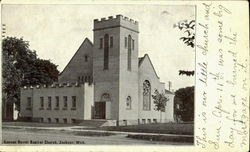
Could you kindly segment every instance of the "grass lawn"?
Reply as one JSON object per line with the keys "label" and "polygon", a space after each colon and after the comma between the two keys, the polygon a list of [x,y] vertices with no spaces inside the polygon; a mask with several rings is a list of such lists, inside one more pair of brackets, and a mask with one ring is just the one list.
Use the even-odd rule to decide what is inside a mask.
{"label": "grass lawn", "polygon": [[[133,132],[152,133],[173,134],[192,135],[194,134],[194,124],[192,123],[161,123],[163,124],[157,123],[159,124],[144,124],[128,126],[114,126],[106,127],[88,128],[89,129],[97,130],[114,131]],[[3,122],[3,126],[9,126],[7,125],[16,126],[21,126],[40,127],[58,127],[58,128],[62,127],[66,127],[75,126],[74,124],[56,124],[50,123],[52,124],[44,123],[24,122]],[[75,129],[81,129],[85,130],[87,128],[82,128],[79,126],[80,127]]]}
{"label": "grass lawn", "polygon": [[192,123],[164,123],[160,124],[145,124],[129,126],[118,126],[106,127],[96,128],[98,129],[110,131],[116,131],[133,132],[137,132],[150,133],[154,133],[171,134],[176,134],[189,135],[193,135],[194,133],[194,124]]}
{"label": "grass lawn", "polygon": [[175,142],[188,143],[192,143],[194,142],[194,138],[192,137],[185,137],[171,136],[155,135],[129,135],[131,134],[127,135],[127,138],[139,139],[143,140],[156,141],[162,141]]}

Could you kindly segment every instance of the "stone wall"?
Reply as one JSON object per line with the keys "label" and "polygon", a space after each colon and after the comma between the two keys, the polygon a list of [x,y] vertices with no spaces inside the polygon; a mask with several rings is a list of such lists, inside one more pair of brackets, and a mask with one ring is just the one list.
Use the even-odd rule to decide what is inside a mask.
{"label": "stone wall", "polygon": [[[131,30],[125,28],[121,28],[120,33],[120,54],[119,81],[119,95],[120,93],[119,100],[119,125],[124,124],[124,123],[128,125],[132,124],[136,124],[138,123],[137,118],[138,120],[138,33],[134,31],[137,29]],[[129,38],[127,37],[130,35],[132,39],[133,41],[134,39],[134,48],[135,49],[131,48],[131,70],[128,69],[128,47],[129,46],[125,47],[125,37]],[[131,98],[131,108],[127,108],[126,104],[126,100],[129,95]]]}
{"label": "stone wall", "polygon": [[[108,93],[111,98],[111,102],[106,102],[106,119],[121,120],[119,119],[137,118],[137,109],[136,102],[134,102],[134,109],[131,111],[124,111],[126,98],[128,95],[133,96],[134,101],[138,101],[137,85],[138,87],[138,49],[137,45],[138,35],[137,37],[138,29],[138,22],[128,18],[121,15],[117,15],[116,17],[103,18],[99,21],[98,19],[94,20],[94,43],[93,66],[93,74],[95,85],[94,98],[95,102],[101,101],[101,97],[104,93]],[[136,49],[132,51],[132,71],[127,71],[127,52],[124,47],[124,42],[125,36],[128,36],[130,34],[136,41]],[[113,38],[113,46],[109,48],[109,68],[105,70],[103,64],[104,62],[104,47],[100,48],[100,39],[104,39],[104,34],[107,34]]]}
{"label": "stone wall", "polygon": [[[83,120],[90,119],[91,117],[91,107],[93,107],[93,85],[88,83],[83,84],[74,84],[60,85],[60,84],[47,87],[25,88],[21,88],[21,108],[20,117],[32,117],[34,121],[46,122],[57,123],[72,123]],[[32,105],[30,109],[27,105],[28,98],[31,98],[31,103]],[[73,100],[74,96],[76,99],[76,105],[74,108],[72,99]],[[64,101],[67,96],[67,107],[64,106]],[[56,106],[56,101],[59,97],[59,107]],[[51,109],[49,106],[49,98],[51,98]],[[43,100],[43,108],[41,105],[41,100]]]}
{"label": "stone wall", "polygon": [[[94,31],[94,44],[93,65],[93,79],[95,84],[94,93],[94,102],[100,102],[101,100],[102,95],[106,93],[110,95],[111,99],[110,109],[110,118],[108,119],[118,119],[119,107],[119,54],[119,45],[115,45],[120,43],[119,42],[119,33],[120,29],[119,28],[115,28],[113,29],[107,29],[98,31]],[[108,34],[113,37],[113,42],[114,46],[111,48],[109,48],[109,64],[108,69],[104,69],[104,47],[100,48],[100,38],[104,39],[104,34]]]}

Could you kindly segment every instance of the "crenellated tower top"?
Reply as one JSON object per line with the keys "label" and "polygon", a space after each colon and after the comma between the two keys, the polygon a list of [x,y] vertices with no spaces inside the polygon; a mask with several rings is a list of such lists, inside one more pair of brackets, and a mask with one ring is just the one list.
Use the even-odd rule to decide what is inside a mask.
{"label": "crenellated tower top", "polygon": [[111,16],[110,16],[107,18],[95,19],[94,22],[94,29],[93,29],[94,31],[101,30],[108,28],[122,27],[125,28],[129,29],[138,33],[139,31],[139,29],[138,22],[134,20],[129,18],[122,15],[116,15],[115,17]]}
{"label": "crenellated tower top", "polygon": [[29,86],[25,86],[22,88],[20,88],[24,90],[35,89],[41,89],[56,88],[63,88],[68,87],[66,88],[70,87],[68,88],[77,87],[87,86],[91,86],[94,84],[90,83],[85,82],[87,83],[70,82],[72,83],[54,83],[51,85],[41,85]]}

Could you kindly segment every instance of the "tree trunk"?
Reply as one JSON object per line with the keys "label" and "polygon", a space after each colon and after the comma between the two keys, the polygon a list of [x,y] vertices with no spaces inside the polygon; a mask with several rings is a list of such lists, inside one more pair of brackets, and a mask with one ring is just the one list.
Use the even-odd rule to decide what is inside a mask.
{"label": "tree trunk", "polygon": [[160,123],[162,123],[162,111],[160,111]]}

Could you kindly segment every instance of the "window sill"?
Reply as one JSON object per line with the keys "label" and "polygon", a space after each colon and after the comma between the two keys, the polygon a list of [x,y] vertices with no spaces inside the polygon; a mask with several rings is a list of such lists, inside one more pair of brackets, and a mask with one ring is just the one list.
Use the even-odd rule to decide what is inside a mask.
{"label": "window sill", "polygon": [[44,108],[39,108],[39,110],[44,110]]}
{"label": "window sill", "polygon": [[76,108],[71,108],[71,110],[76,110]]}
{"label": "window sill", "polygon": [[67,110],[67,108],[63,108],[62,110]]}
{"label": "window sill", "polygon": [[51,108],[47,108],[47,110],[51,110]]}
{"label": "window sill", "polygon": [[59,108],[54,108],[54,110],[59,110]]}
{"label": "window sill", "polygon": [[26,108],[26,110],[32,110],[32,108]]}

